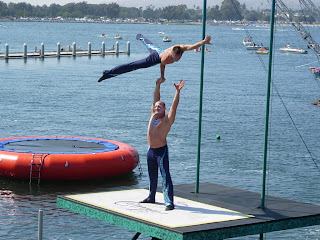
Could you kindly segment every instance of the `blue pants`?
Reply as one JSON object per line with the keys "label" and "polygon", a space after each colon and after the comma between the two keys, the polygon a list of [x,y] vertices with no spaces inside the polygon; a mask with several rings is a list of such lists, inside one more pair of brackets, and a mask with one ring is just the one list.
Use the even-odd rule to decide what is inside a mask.
{"label": "blue pants", "polygon": [[150,182],[149,189],[149,195],[147,199],[154,202],[156,193],[158,180],[158,168],[160,168],[160,172],[162,177],[162,182],[163,192],[165,204],[167,206],[169,205],[174,206],[173,199],[173,186],[169,169],[169,159],[168,148],[166,144],[165,146],[158,148],[149,148],[147,155],[147,161],[149,177]]}
{"label": "blue pants", "polygon": [[163,49],[156,46],[141,34],[139,34],[135,37],[139,40],[141,40],[148,49],[150,53],[150,54],[147,58],[126,64],[119,65],[112,69],[103,71],[103,76],[97,81],[100,82],[106,79],[117,76],[121,74],[133,71],[139,69],[143,68],[147,68],[155,65],[161,63],[160,56],[159,58],[160,55],[163,51]]}

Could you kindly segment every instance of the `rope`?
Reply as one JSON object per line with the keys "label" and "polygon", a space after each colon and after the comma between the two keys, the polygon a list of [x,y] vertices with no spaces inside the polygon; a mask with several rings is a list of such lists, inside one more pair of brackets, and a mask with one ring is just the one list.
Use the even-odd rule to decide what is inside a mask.
{"label": "rope", "polygon": [[[285,109],[290,119],[300,138],[310,156],[314,164],[318,170],[320,176],[320,168],[317,162],[313,156],[311,152],[301,134],[297,127],[296,123],[294,122],[293,118],[290,113],[287,107],[278,90],[274,81],[271,81],[272,87],[276,92],[276,93]],[[239,10],[236,5],[234,0],[232,0],[232,3],[240,19],[243,19],[241,14]],[[260,55],[258,55],[258,57],[266,73],[268,72],[267,68]],[[248,30],[247,30],[245,26],[242,27],[244,27],[247,34],[251,37]],[[317,56],[318,60],[319,62],[319,56]],[[270,144],[267,145],[269,146],[268,149],[270,146]],[[272,64],[274,64],[273,62],[272,60]],[[268,1],[270,4],[269,0]],[[274,71],[273,74],[274,76]]]}

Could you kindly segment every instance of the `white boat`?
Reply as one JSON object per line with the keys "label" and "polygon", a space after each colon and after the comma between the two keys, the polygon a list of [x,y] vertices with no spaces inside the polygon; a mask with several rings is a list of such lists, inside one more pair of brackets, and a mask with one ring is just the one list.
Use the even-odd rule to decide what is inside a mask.
{"label": "white boat", "polygon": [[163,42],[171,42],[172,41],[170,37],[167,36],[163,38]]}
{"label": "white boat", "polygon": [[307,51],[302,49],[296,48],[291,48],[290,45],[286,45],[285,47],[280,48],[280,51],[283,53],[293,53],[302,54],[306,54],[309,52]]}
{"label": "white boat", "polygon": [[243,43],[245,46],[251,45],[254,43],[250,40],[245,40],[244,38]]}
{"label": "white boat", "polygon": [[165,34],[165,32],[161,31],[159,31],[158,34]]}
{"label": "white boat", "polygon": [[114,38],[117,39],[122,39],[122,36],[120,35],[116,34]]}
{"label": "white boat", "polygon": [[254,44],[251,38],[252,37],[245,36],[243,40],[243,43],[245,46]]}
{"label": "white boat", "polygon": [[[262,45],[258,45],[253,43],[253,44],[246,46],[246,49],[249,50],[257,50],[261,48],[262,47],[263,47]],[[267,51],[268,49],[268,47],[264,47]]]}

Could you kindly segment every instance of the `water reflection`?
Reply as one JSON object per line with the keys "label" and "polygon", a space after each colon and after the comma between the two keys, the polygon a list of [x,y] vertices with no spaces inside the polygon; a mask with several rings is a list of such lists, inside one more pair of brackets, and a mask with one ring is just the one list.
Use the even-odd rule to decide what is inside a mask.
{"label": "water reflection", "polygon": [[91,180],[75,181],[42,181],[39,186],[37,184],[33,184],[29,185],[29,181],[25,180],[5,179],[0,179],[0,196],[20,196],[22,197],[31,196],[35,197],[45,195],[57,195],[72,194],[92,192],[107,191],[109,189],[130,187],[131,186],[138,184],[139,179],[140,175],[134,172],[127,175],[114,178],[96,179]]}

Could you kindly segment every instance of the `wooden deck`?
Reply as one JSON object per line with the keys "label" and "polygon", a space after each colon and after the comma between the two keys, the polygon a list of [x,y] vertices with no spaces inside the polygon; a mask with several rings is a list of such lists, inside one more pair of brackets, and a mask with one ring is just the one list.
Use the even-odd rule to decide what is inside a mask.
{"label": "wooden deck", "polygon": [[175,196],[175,209],[171,211],[165,211],[161,189],[157,195],[156,204],[142,204],[138,202],[147,196],[148,190],[140,189],[62,196],[57,197],[57,206],[116,225],[157,238],[172,240],[223,239],[257,234],[316,225],[320,225],[320,206],[269,196],[267,196],[264,210],[259,208],[261,199],[260,194],[230,187],[209,183],[201,183],[199,188],[201,193],[195,194],[193,184],[180,185],[174,186]]}

